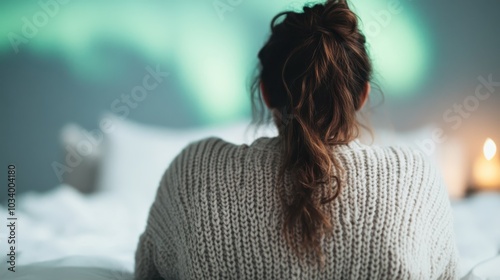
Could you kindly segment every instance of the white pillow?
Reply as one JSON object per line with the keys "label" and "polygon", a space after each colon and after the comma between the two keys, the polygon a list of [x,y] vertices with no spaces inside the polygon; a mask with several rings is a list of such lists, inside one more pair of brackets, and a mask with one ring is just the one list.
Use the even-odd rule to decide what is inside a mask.
{"label": "white pillow", "polygon": [[104,135],[104,154],[97,186],[98,190],[111,191],[129,198],[135,203],[143,202],[148,204],[152,202],[156,193],[161,177],[171,162],[179,153],[185,147],[190,143],[207,137],[214,136],[236,144],[250,143],[256,138],[262,136],[272,136],[278,133],[271,128],[264,129],[253,135],[251,130],[247,131],[250,121],[243,121],[226,126],[197,129],[169,129],[140,124],[114,115],[104,116],[112,121],[112,131]]}

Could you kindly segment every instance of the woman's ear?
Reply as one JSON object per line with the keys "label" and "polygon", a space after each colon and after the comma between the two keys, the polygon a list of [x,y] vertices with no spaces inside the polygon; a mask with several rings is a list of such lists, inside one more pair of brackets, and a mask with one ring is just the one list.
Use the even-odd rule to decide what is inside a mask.
{"label": "woman's ear", "polygon": [[263,99],[266,105],[270,110],[271,108],[270,99],[268,93],[265,88],[263,83],[261,81],[260,86],[260,88],[262,96]]}
{"label": "woman's ear", "polygon": [[364,90],[361,96],[360,95],[361,100],[360,101],[360,105],[358,109],[359,110],[360,110],[364,107],[368,100],[369,95],[371,90],[371,86],[369,82],[367,82],[365,86]]}

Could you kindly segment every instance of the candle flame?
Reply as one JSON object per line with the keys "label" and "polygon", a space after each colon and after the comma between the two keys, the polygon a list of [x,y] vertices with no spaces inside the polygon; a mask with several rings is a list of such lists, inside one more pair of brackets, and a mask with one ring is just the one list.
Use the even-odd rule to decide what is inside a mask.
{"label": "candle flame", "polygon": [[495,155],[497,150],[495,142],[490,138],[487,138],[487,139],[484,144],[483,148],[483,152],[485,157],[487,160],[491,160]]}

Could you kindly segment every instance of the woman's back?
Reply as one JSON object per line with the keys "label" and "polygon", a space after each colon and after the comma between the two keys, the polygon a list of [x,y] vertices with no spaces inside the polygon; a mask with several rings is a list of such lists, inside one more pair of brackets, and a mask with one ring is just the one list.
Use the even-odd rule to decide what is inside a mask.
{"label": "woman's back", "polygon": [[322,269],[310,253],[300,257],[293,253],[282,232],[285,215],[281,198],[288,195],[289,176],[285,176],[284,188],[279,188],[278,179],[281,158],[279,138],[260,138],[251,145],[236,146],[214,137],[190,144],[172,163],[163,177],[136,255],[136,279],[406,279],[456,279],[457,252],[454,243],[451,211],[446,191],[434,169],[425,160],[421,153],[407,148],[385,148],[365,146],[356,140],[346,145],[335,146],[335,154],[346,173],[342,178],[344,185],[338,198],[325,205],[325,211],[331,214],[332,231],[323,238],[321,245],[326,259]]}
{"label": "woman's back", "polygon": [[363,126],[356,117],[367,101],[371,90],[372,66],[366,46],[366,38],[359,28],[358,19],[345,0],[328,0],[323,3],[307,5],[300,11],[281,12],[272,19],[270,37],[259,52],[259,70],[252,91],[253,111],[257,121],[273,120],[278,130],[278,138],[260,138],[250,146],[236,146],[214,138],[192,144],[172,163],[162,180],[156,200],[152,206],[147,228],[141,239],[137,254],[136,274],[138,279],[166,278],[171,279],[418,279],[455,279],[456,252],[452,231],[452,217],[446,192],[434,169],[427,164],[421,154],[404,148],[374,148],[363,146],[356,141]]}

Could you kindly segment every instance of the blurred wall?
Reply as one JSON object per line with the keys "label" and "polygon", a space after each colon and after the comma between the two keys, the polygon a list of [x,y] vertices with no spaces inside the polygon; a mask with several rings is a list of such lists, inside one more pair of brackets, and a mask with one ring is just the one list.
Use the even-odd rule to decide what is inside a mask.
{"label": "blurred wall", "polygon": [[[0,140],[1,166],[6,170],[8,164],[16,164],[18,168],[18,188],[20,192],[29,190],[46,191],[60,183],[50,165],[61,158],[63,154],[58,132],[65,123],[75,122],[88,129],[95,129],[101,113],[108,111],[119,112],[134,89],[143,83],[144,77],[154,71],[161,73],[154,88],[148,91],[143,100],[127,106],[129,119],[170,127],[193,127],[219,124],[249,117],[248,86],[257,62],[256,55],[268,34],[270,18],[283,9],[296,9],[308,1],[262,0],[220,1],[209,0],[119,1],[75,0],[0,1]],[[471,154],[477,154],[485,137],[500,139],[499,123],[500,87],[466,117],[456,129],[442,115],[474,94],[479,83],[478,77],[500,81],[500,37],[500,2],[493,0],[467,1],[351,0],[362,21],[376,68],[376,80],[384,91],[384,105],[373,108],[374,124],[398,131],[412,130],[429,123],[436,123],[450,135],[464,139]],[[374,91],[374,104],[380,102],[380,94]]]}

